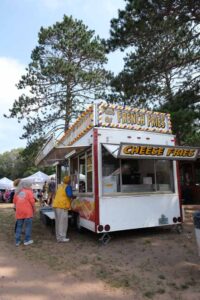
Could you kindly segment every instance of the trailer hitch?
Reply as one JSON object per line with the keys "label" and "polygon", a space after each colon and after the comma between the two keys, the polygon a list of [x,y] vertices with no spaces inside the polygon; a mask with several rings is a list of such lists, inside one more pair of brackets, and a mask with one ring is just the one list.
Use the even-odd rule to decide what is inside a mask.
{"label": "trailer hitch", "polygon": [[111,237],[109,233],[103,233],[103,235],[99,238],[99,242],[104,245],[108,244],[111,239]]}

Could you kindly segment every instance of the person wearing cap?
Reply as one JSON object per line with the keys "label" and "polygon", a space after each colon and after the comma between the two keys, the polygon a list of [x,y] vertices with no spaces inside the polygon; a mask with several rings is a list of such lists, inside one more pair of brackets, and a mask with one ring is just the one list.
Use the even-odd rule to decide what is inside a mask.
{"label": "person wearing cap", "polygon": [[47,203],[50,207],[55,196],[56,189],[56,185],[55,181],[53,177],[51,177],[51,180],[48,185],[48,196]]}
{"label": "person wearing cap", "polygon": [[56,236],[57,242],[68,242],[69,238],[67,237],[68,223],[68,210],[70,209],[71,203],[71,199],[73,196],[72,192],[72,188],[70,184],[70,176],[65,176],[63,179],[63,183],[59,185],[53,202],[53,206],[55,213],[55,226]]}

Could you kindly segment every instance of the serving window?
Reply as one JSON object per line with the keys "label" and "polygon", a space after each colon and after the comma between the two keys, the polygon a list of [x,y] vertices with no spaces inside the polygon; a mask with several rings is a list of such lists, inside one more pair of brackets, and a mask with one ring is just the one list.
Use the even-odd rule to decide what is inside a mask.
{"label": "serving window", "polygon": [[71,183],[73,190],[74,191],[78,191],[78,157],[76,157],[70,160],[70,171],[71,179]]}
{"label": "serving window", "polygon": [[156,184],[157,190],[166,191],[172,191],[174,190],[173,179],[173,168],[172,161],[166,160],[157,160],[155,161],[156,169]]}
{"label": "serving window", "polygon": [[173,192],[174,188],[173,183],[173,170],[172,166],[173,162],[168,160],[139,159],[117,159],[111,154],[102,146],[102,166],[103,188],[103,194],[106,194],[118,192],[126,193],[133,192],[155,192],[159,191],[168,192]]}
{"label": "serving window", "polygon": [[92,192],[93,178],[93,174],[92,159],[92,153],[90,152],[88,152],[86,157],[87,161],[86,174],[88,175],[86,176],[87,182],[87,192]]}
{"label": "serving window", "polygon": [[116,192],[120,192],[120,162],[117,158],[116,160],[103,146],[102,151],[102,169],[103,189],[103,193],[109,193]]}
{"label": "serving window", "polygon": [[61,165],[59,169],[59,179],[58,183],[63,182],[63,179],[66,175],[67,174],[69,173],[69,169],[67,164],[63,165]]}
{"label": "serving window", "polygon": [[82,192],[86,192],[86,159],[85,154],[79,157],[79,192],[84,193]]}
{"label": "serving window", "polygon": [[92,154],[91,150],[70,159],[70,171],[73,190],[80,193],[92,192],[93,190],[93,171],[92,158]]}

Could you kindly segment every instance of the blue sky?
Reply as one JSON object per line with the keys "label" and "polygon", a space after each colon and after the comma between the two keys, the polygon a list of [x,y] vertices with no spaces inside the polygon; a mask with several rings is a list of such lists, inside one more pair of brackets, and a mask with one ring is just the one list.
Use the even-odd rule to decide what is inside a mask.
{"label": "blue sky", "polygon": [[[74,18],[82,20],[91,29],[102,38],[107,38],[109,35],[110,21],[113,17],[117,17],[117,10],[124,8],[125,4],[124,0],[0,0],[0,103],[1,107],[0,120],[0,153],[16,148],[25,147],[26,141],[18,139],[22,133],[22,125],[17,123],[17,120],[9,119],[5,119],[2,115],[8,112],[9,107],[12,107],[12,103],[20,94],[15,85],[19,80],[30,60],[31,52],[37,44],[37,36],[41,26],[46,27],[52,25],[57,21],[62,21],[63,15],[72,15]],[[108,56],[109,60],[107,68],[116,73],[121,70],[123,65],[122,54],[118,52]]]}

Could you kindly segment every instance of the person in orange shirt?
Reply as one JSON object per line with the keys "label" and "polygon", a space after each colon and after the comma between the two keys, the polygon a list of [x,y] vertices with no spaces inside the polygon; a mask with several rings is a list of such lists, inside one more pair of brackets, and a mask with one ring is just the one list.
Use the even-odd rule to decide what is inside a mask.
{"label": "person in orange shirt", "polygon": [[35,201],[32,189],[31,188],[31,183],[29,182],[21,181],[18,185],[17,191],[15,193],[13,201],[15,208],[16,226],[15,234],[16,246],[19,246],[21,242],[21,236],[23,224],[25,225],[25,234],[24,245],[29,245],[33,243],[33,240],[31,239],[32,229],[32,219],[35,212]]}

